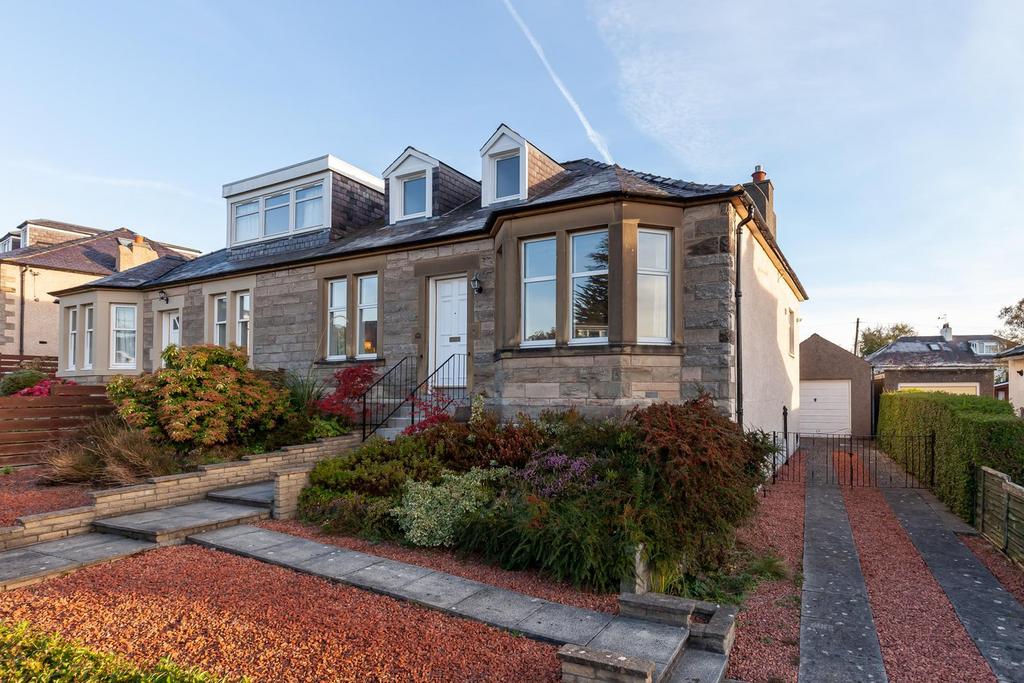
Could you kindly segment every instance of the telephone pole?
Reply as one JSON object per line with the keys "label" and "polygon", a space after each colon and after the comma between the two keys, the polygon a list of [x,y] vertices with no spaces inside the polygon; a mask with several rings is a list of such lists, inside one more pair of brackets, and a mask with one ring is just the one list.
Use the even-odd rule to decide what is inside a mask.
{"label": "telephone pole", "polygon": [[855,334],[853,349],[853,353],[858,356],[860,355],[858,350],[859,334],[859,329],[860,321],[859,317],[856,319]]}

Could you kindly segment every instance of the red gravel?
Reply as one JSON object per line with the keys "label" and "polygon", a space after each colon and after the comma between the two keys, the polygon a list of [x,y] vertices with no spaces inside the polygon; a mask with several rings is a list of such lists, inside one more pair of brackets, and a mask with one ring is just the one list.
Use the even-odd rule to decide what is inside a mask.
{"label": "red gravel", "polygon": [[866,585],[887,674],[892,683],[931,681],[996,681],[995,676],[958,619],[948,599],[878,489],[861,487],[842,487],[843,494]]}
{"label": "red gravel", "polygon": [[998,580],[1005,589],[1020,603],[1024,606],[1024,569],[1014,563],[1005,555],[998,550],[985,538],[978,536],[960,536],[962,542],[975,553],[980,560]]}
{"label": "red gravel", "polygon": [[323,533],[317,527],[293,521],[287,522],[268,520],[258,523],[264,528],[382,557],[428,568],[570,606],[612,613],[618,613],[617,595],[594,593],[578,589],[569,584],[558,582],[531,571],[512,571],[503,569],[470,557],[463,557],[450,550],[422,548],[411,548],[392,543],[374,543],[355,537]]}
{"label": "red gravel", "polygon": [[0,527],[12,526],[20,516],[92,504],[92,499],[88,496],[86,487],[69,485],[55,486],[43,486],[38,483],[40,468],[19,468],[12,473],[0,476]]}
{"label": "red gravel", "polygon": [[780,481],[767,487],[756,517],[738,533],[739,539],[758,553],[772,553],[781,558],[789,571],[791,578],[759,584],[748,598],[737,620],[737,636],[730,660],[728,677],[754,683],[773,681],[796,681],[799,667],[800,609],[801,592],[796,580],[802,568],[804,505],[803,464],[801,456],[797,455],[784,467],[796,469],[782,478],[799,481]]}
{"label": "red gravel", "polygon": [[164,655],[185,666],[197,666],[217,675],[232,677],[250,676],[253,681],[558,681],[559,669],[555,647],[512,635],[478,623],[454,618],[428,609],[251,560],[192,546],[160,549],[0,595],[0,619],[10,623],[26,620],[39,630],[60,633],[97,649],[121,654],[140,665],[151,665]]}

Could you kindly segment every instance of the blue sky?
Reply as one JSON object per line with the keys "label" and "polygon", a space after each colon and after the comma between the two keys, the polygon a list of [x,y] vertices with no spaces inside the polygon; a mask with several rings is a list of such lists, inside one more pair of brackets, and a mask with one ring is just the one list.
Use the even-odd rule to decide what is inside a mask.
{"label": "blue sky", "polygon": [[[998,309],[1024,295],[1017,255],[1024,253],[1024,40],[1024,4],[1009,2],[689,2],[646,0],[571,2],[512,0],[556,72],[615,161],[627,167],[703,182],[743,182],[757,162],[764,164],[775,184],[780,243],[812,296],[801,312],[803,336],[815,331],[849,347],[857,316],[868,324],[904,320],[931,334],[945,314],[956,332],[992,332]],[[351,3],[192,2],[8,3],[0,58],[0,226],[9,229],[28,217],[45,217],[101,227],[127,226],[153,238],[214,249],[224,245],[223,183],[329,152],[377,174],[409,143],[479,177],[478,148],[504,120],[557,159],[602,156],[502,1]]]}

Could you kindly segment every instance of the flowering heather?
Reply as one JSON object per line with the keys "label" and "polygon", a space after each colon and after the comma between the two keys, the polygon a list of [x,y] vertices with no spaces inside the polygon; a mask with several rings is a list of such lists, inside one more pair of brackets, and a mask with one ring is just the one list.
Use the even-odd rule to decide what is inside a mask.
{"label": "flowering heather", "polygon": [[519,474],[538,496],[545,499],[552,499],[569,490],[592,488],[597,482],[597,475],[592,473],[595,462],[594,456],[571,457],[556,449],[546,449],[533,455]]}

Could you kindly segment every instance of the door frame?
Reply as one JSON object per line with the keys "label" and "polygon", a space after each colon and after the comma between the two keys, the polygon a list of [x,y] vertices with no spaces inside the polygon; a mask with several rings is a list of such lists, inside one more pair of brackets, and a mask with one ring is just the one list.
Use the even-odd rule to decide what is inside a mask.
{"label": "door frame", "polygon": [[436,369],[436,327],[435,323],[436,317],[436,291],[437,283],[441,281],[462,279],[466,281],[467,288],[466,305],[466,338],[465,342],[467,359],[465,366],[465,384],[468,391],[470,383],[469,351],[470,345],[470,313],[472,301],[467,272],[428,276],[427,335],[427,365],[424,377],[429,377]]}

